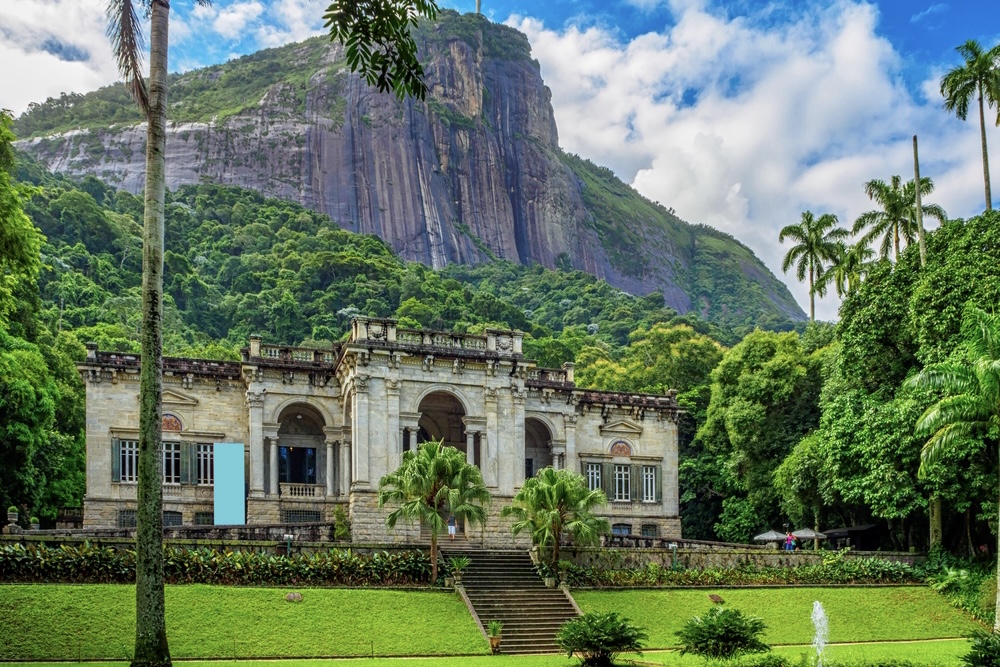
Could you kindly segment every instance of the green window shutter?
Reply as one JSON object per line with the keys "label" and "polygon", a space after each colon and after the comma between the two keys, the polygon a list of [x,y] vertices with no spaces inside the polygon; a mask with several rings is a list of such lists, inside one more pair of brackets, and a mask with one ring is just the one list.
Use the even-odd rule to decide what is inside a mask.
{"label": "green window shutter", "polygon": [[190,453],[191,447],[191,443],[183,442],[180,445],[180,484],[188,484],[192,483],[191,465],[190,464],[191,458]]}
{"label": "green window shutter", "polygon": [[119,439],[113,437],[112,442],[112,482],[121,482],[121,443]]}
{"label": "green window shutter", "polygon": [[609,502],[614,501],[614,467],[612,463],[604,463],[602,466],[602,486]]}
{"label": "green window shutter", "polygon": [[630,465],[630,492],[631,500],[634,502],[641,500],[642,485],[641,466],[635,465]]}
{"label": "green window shutter", "polygon": [[654,466],[654,474],[656,497],[656,502],[661,503],[663,499],[662,480],[662,466]]}

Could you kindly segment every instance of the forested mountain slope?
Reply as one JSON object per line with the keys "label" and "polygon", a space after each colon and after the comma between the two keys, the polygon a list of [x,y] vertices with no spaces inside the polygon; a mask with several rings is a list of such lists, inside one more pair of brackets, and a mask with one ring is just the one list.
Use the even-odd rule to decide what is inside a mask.
{"label": "forested mountain slope", "polygon": [[[549,95],[524,34],[477,16],[443,12],[438,22],[422,25],[417,35],[431,90],[425,103],[375,94],[345,68],[342,49],[322,38],[259,52],[228,63],[172,76],[167,164],[169,188],[175,189],[205,180],[248,188],[329,215],[342,229],[380,236],[400,257],[440,268],[454,263],[476,265],[498,259],[524,265],[580,269],[633,294],[663,293],[667,306],[729,326],[805,319],[786,287],[743,244],[713,229],[680,221],[672,212],[644,198],[603,168],[561,151]],[[16,122],[20,148],[52,170],[75,176],[92,175],[135,194],[142,186],[145,131],[122,86],[115,85],[86,95],[68,95],[33,106]]]}

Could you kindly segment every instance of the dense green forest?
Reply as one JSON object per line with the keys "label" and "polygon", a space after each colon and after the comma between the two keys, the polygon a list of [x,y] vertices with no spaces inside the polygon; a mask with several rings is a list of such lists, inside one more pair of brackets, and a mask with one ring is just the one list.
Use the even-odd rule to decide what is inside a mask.
{"label": "dense green forest", "polygon": [[[252,332],[274,342],[320,346],[343,338],[353,314],[397,317],[406,325],[475,332],[489,326],[516,327],[526,331],[525,353],[547,366],[576,361],[578,385],[653,393],[675,388],[688,413],[682,426],[682,515],[686,537],[746,541],[756,531],[784,524],[831,526],[885,523],[885,547],[927,546],[928,504],[933,497],[943,501],[946,545],[965,552],[988,542],[997,490],[997,465],[985,442],[975,441],[934,465],[929,476],[917,478],[922,438],[913,435],[916,419],[939,396],[903,385],[926,364],[962,354],[962,313],[969,304],[990,308],[1000,294],[1000,213],[950,221],[928,235],[928,264],[921,269],[916,246],[908,247],[897,260],[873,262],[859,286],[845,297],[838,325],[770,322],[771,328],[728,328],[666,309],[661,295],[630,296],[585,273],[494,263],[434,270],[400,260],[380,239],[344,232],[326,216],[246,190],[204,183],[167,194],[165,353],[234,360]],[[0,474],[0,501],[51,519],[59,506],[78,503],[83,493],[83,388],[73,366],[86,341],[97,341],[102,349],[138,350],[141,199],[89,177],[77,183],[49,173],[28,158],[11,156],[0,180],[0,215],[17,234],[0,237],[4,254],[0,346],[0,452],[9,462]]]}

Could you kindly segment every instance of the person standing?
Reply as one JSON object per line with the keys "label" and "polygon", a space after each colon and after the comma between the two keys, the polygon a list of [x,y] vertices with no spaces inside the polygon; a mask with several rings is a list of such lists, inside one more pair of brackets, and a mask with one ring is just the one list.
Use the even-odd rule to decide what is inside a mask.
{"label": "person standing", "polygon": [[792,551],[794,548],[794,543],[795,539],[791,532],[787,532],[785,540],[785,551]]}
{"label": "person standing", "polygon": [[449,539],[454,540],[456,533],[456,521],[454,515],[450,514],[447,520]]}

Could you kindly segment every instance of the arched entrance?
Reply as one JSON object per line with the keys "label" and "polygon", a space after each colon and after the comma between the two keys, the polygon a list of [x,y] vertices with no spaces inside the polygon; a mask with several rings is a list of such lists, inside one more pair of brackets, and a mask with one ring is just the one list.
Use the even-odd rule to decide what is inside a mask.
{"label": "arched entrance", "polygon": [[420,414],[417,440],[418,444],[432,440],[443,440],[444,444],[466,452],[466,437],[464,421],[465,411],[461,402],[453,395],[443,391],[436,391],[429,394],[422,399],[418,408]]}
{"label": "arched entrance", "polygon": [[538,470],[553,465],[552,444],[552,435],[544,422],[535,418],[527,417],[525,421],[525,479],[532,477]]}
{"label": "arched entrance", "polygon": [[324,495],[325,476],[327,450],[325,443],[324,429],[325,423],[319,412],[305,404],[295,404],[285,408],[278,417],[278,478],[281,495],[295,497],[319,497]]}

